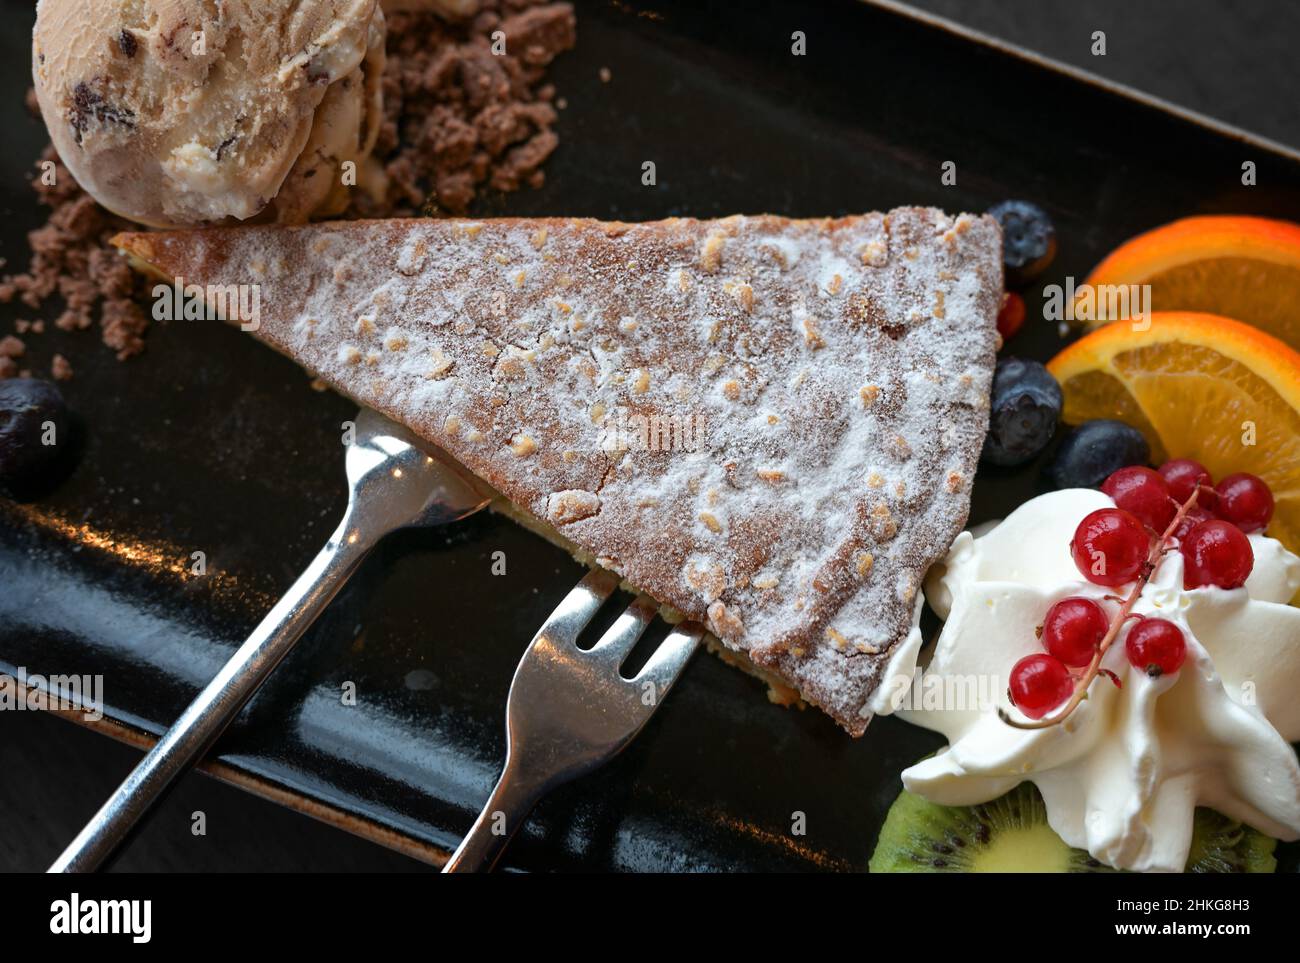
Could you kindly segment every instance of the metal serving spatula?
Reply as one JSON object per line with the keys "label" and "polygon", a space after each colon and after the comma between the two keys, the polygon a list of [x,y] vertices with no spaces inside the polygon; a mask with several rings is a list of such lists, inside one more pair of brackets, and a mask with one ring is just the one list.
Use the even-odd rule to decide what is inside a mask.
{"label": "metal serving spatula", "polygon": [[204,755],[241,709],[331,601],[382,536],[406,527],[434,527],[458,521],[485,508],[491,495],[481,483],[426,450],[427,446],[408,430],[369,409],[362,409],[355,420],[355,438],[345,454],[350,497],[343,519],[322,550],[217,675],[194,700],[50,868],[49,872],[90,872],[108,858],[175,779]]}

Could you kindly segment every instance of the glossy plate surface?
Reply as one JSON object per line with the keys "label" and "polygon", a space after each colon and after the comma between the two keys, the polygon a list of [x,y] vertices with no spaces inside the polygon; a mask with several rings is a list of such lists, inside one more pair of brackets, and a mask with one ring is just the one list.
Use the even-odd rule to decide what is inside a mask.
{"label": "glossy plate surface", "polygon": [[[556,63],[552,77],[568,104],[544,189],[485,201],[476,213],[641,219],[768,212],[799,216],[836,215],[917,203],[979,212],[1003,197],[1028,197],[1047,207],[1059,228],[1062,252],[1045,280],[1081,279],[1109,248],[1141,230],[1191,213],[1254,213],[1300,221],[1300,163],[902,16],[852,2],[671,3],[579,3],[579,48]],[[108,717],[135,739],[163,730],[321,546],[344,507],[339,426],[355,409],[340,397],[314,391],[298,368],[234,330],[210,323],[156,325],[146,355],[121,365],[88,334],[29,338],[33,367],[46,370],[55,349],[77,370],[64,392],[84,423],[83,459],[68,483],[35,504],[0,503],[0,672],[103,674]],[[565,554],[495,515],[482,515],[442,532],[401,534],[387,540],[217,746],[225,776],[429,858],[455,845],[488,795],[502,761],[505,694],[520,653],[540,622],[583,573]],[[940,738],[885,717],[854,742],[818,712],[774,708],[757,681],[702,655],[648,729],[616,764],[548,798],[507,858],[514,867],[539,870],[864,870],[902,768],[941,745]],[[14,3],[1,9],[0,120],[10,140],[0,157],[5,195],[0,251],[13,265],[26,262],[25,234],[42,220],[24,183],[44,142],[43,128],[21,106],[29,68],[30,9]],[[979,477],[972,522],[998,517],[1042,488],[1038,466]],[[1046,360],[1062,343],[1053,325],[1031,320],[1011,350]],[[193,551],[206,553],[209,575],[193,579],[186,571]],[[1259,187],[1240,185],[1242,161],[1256,161]],[[793,31],[806,33],[808,55],[791,56]],[[656,163],[658,187],[641,185],[643,162]],[[940,185],[943,162],[957,164],[957,186]],[[0,332],[31,312],[7,305]],[[806,814],[806,835],[790,834],[794,812]],[[357,705],[341,704],[344,683],[356,683]],[[506,574],[491,574],[495,552],[505,552]],[[1032,316],[1042,300],[1036,288],[1026,293]]]}

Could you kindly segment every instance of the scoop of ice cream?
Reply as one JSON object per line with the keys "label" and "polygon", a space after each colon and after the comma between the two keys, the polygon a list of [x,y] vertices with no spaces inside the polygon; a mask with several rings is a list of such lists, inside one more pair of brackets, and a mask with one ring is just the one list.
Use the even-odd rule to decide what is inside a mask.
{"label": "scoop of ice cream", "polygon": [[1175,621],[1187,639],[1186,661],[1178,672],[1155,679],[1129,665],[1121,637],[1101,662],[1122,685],[1120,689],[1103,675],[1092,682],[1088,697],[1062,725],[1030,731],[1013,728],[998,718],[997,708],[1015,714],[1004,693],[1010,667],[1024,655],[1043,651],[1035,630],[1053,602],[1072,595],[1100,599],[1114,591],[1082,580],[1068,551],[1070,536],[1085,514],[1114,504],[1101,492],[1075,489],[1044,495],[1023,505],[987,535],[962,534],[926,585],[926,598],[946,622],[927,664],[896,667],[888,687],[903,718],[947,735],[950,747],[903,772],[905,787],[939,804],[968,805],[995,799],[1025,779],[1036,783],[1047,805],[1049,824],[1066,842],[1119,869],[1181,871],[1187,861],[1195,806],[1208,806],[1285,841],[1300,837],[1300,765],[1288,741],[1300,739],[1300,610],[1287,604],[1300,586],[1300,560],[1272,538],[1250,535],[1255,567],[1244,587],[1184,589],[1181,554],[1170,552],[1137,601],[1134,612]]}
{"label": "scoop of ice cream", "polygon": [[377,0],[100,0],[39,0],[33,42],[33,73],[37,97],[56,149],[81,186],[106,207],[130,219],[157,226],[188,226],[262,215],[286,222],[337,212],[349,161],[361,166],[373,145],[381,117],[379,84],[383,65],[384,19]]}

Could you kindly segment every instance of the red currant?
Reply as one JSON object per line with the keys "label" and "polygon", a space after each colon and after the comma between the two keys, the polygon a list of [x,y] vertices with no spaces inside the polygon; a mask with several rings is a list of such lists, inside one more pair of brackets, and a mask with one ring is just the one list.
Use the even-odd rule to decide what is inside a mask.
{"label": "red currant", "polygon": [[1162,476],[1149,468],[1134,466],[1120,469],[1110,475],[1102,485],[1102,491],[1113,499],[1118,507],[1129,512],[1158,533],[1162,534],[1177,513],[1177,505],[1172,501],[1168,484]]}
{"label": "red currant", "polygon": [[996,321],[996,327],[1004,342],[1008,340],[1016,334],[1023,325],[1026,318],[1026,306],[1023,298],[1015,292],[1009,292],[1004,297],[1003,303]]}
{"label": "red currant", "polygon": [[1071,597],[1056,602],[1048,611],[1043,625],[1042,642],[1047,651],[1067,666],[1076,667],[1088,666],[1109,627],[1107,618],[1102,609],[1095,601],[1080,597]]}
{"label": "red currant", "polygon": [[1144,618],[1129,630],[1125,646],[1130,664],[1153,677],[1175,673],[1185,661],[1186,643],[1182,630],[1174,623],[1161,618]]}
{"label": "red currant", "polygon": [[1253,568],[1253,550],[1247,536],[1235,525],[1221,520],[1207,520],[1196,525],[1182,542],[1180,548],[1184,561],[1184,585],[1186,589],[1214,586],[1226,589],[1238,588],[1245,583]]}
{"label": "red currant", "polygon": [[1140,521],[1128,511],[1107,508],[1096,510],[1084,518],[1077,528],[1071,544],[1071,552],[1076,565],[1081,574],[1092,583],[1112,587],[1126,584],[1137,579],[1146,563],[1150,545],[1148,533]]}
{"label": "red currant", "polygon": [[[1171,495],[1179,503],[1185,503],[1200,483],[1209,486],[1213,484],[1212,475],[1198,462],[1191,459],[1173,459],[1160,466],[1159,473],[1167,483]],[[1209,511],[1213,511],[1216,496],[1209,491],[1202,491],[1196,504]]]}
{"label": "red currant", "polygon": [[1216,516],[1210,512],[1200,507],[1199,502],[1187,511],[1173,533],[1172,537],[1182,542],[1198,524],[1204,521],[1214,520]]}
{"label": "red currant", "polygon": [[1034,654],[1021,659],[1012,667],[1009,683],[1009,695],[1014,705],[1028,718],[1038,719],[1067,700],[1073,692],[1073,681],[1066,666],[1056,657],[1045,654]]}
{"label": "red currant", "polygon": [[1216,487],[1219,499],[1218,514],[1247,533],[1262,531],[1268,524],[1274,511],[1274,499],[1270,488],[1262,479],[1247,473],[1239,473],[1226,476]]}

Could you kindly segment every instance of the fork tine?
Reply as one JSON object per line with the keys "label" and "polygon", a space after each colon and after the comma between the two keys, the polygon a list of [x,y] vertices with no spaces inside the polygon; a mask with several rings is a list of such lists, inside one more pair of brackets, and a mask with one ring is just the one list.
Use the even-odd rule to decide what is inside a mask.
{"label": "fork tine", "polygon": [[704,634],[704,628],[697,623],[689,622],[677,625],[658,647],[632,682],[636,683],[653,682],[660,699],[676,680],[695,653]]}
{"label": "fork tine", "polygon": [[586,575],[555,608],[536,634],[535,640],[546,636],[558,645],[575,645],[579,634],[591,621],[605,602],[620,584],[617,576],[605,571],[593,570]]}
{"label": "fork tine", "polygon": [[657,613],[658,604],[644,596],[638,596],[617,619],[588,654],[617,669],[632,650]]}

